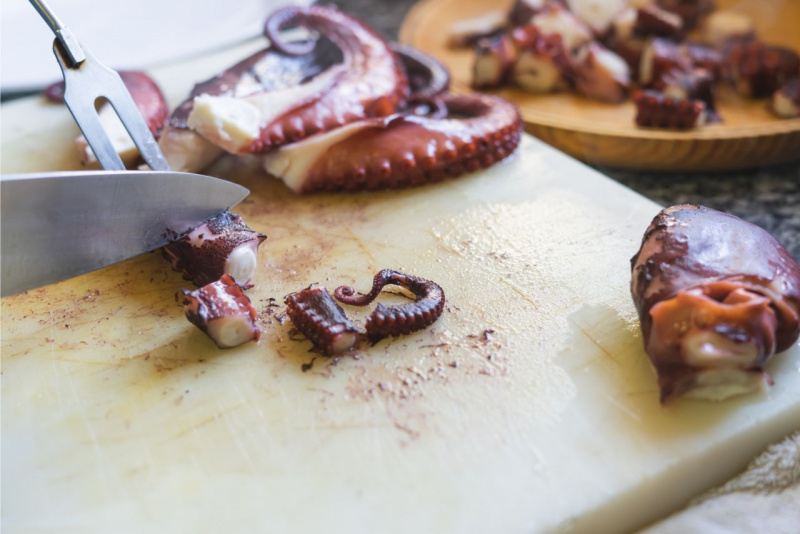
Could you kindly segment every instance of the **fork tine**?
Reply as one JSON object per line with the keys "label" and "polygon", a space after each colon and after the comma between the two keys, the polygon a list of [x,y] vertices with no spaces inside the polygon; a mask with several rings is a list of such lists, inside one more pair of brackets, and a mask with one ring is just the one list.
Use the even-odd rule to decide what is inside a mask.
{"label": "fork tine", "polygon": [[108,170],[125,170],[125,167],[102,126],[94,106],[94,102],[83,99],[69,98],[65,92],[65,103],[103,169]]}
{"label": "fork tine", "polygon": [[116,87],[111,91],[107,91],[107,97],[138,149],[140,154],[152,170],[168,171],[169,167],[154,138],[143,118],[139,112],[130,94],[124,86]]}

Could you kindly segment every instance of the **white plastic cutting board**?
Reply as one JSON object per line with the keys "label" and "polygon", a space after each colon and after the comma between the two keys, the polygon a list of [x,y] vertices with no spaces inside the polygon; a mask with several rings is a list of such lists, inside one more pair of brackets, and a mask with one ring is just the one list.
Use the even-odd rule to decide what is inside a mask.
{"label": "white plastic cutting board", "polygon": [[[683,504],[689,497],[737,472],[760,448],[800,427],[800,346],[775,358],[768,367],[776,382],[767,394],[716,404],[683,401],[666,409],[659,406],[655,378],[645,357],[628,289],[630,261],[657,206],[528,136],[515,156],[485,172],[418,189],[365,194],[297,197],[251,162],[222,161],[212,171],[248,186],[253,194],[237,210],[253,228],[270,236],[260,250],[257,286],[248,292],[260,314],[261,342],[222,352],[183,318],[177,292],[188,285],[156,254],[148,254],[104,270],[2,300],[2,524],[4,532],[592,532],[623,532],[644,525]],[[365,291],[375,271],[389,267],[429,278],[443,285],[449,303],[441,319],[425,332],[365,348],[335,360],[319,358],[305,371],[315,355],[283,318],[283,296],[317,281],[331,288],[347,283]],[[2,107],[2,171],[73,169],[78,161],[70,141],[76,132],[65,109],[33,99]],[[176,103],[194,83],[248,52],[240,50],[154,73]]]}

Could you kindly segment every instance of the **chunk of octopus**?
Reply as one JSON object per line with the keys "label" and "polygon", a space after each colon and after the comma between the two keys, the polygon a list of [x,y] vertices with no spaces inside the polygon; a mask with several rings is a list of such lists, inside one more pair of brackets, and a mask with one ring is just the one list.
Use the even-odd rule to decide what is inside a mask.
{"label": "chunk of octopus", "polygon": [[786,350],[795,343],[800,335],[800,267],[780,244],[763,229],[732,216],[702,206],[679,205],[665,209],[656,216],[645,233],[640,249],[631,261],[632,270],[631,291],[641,321],[645,349],[657,373],[663,403],[682,396],[716,400],[759,390],[772,381],[762,367],[774,354]]}
{"label": "chunk of octopus", "polygon": [[354,297],[355,291],[351,286],[339,286],[334,293],[335,298],[344,303],[359,306],[369,305],[378,296],[386,285],[396,285],[404,288],[415,295],[415,302],[411,303],[388,307],[379,303],[367,319],[366,328],[367,335],[374,343],[386,337],[404,335],[426,328],[438,320],[444,309],[445,296],[441,287],[435,282],[389,269],[378,271],[373,280],[373,285],[369,293]]}
{"label": "chunk of octopus", "polygon": [[353,347],[360,338],[358,330],[353,326],[340,306],[331,296],[325,288],[320,286],[312,286],[301,291],[286,296],[287,313],[292,322],[299,331],[327,356],[333,356],[346,351]]}
{"label": "chunk of octopus", "polygon": [[535,28],[538,32],[544,35],[556,35],[560,36],[562,44],[566,51],[571,51],[587,43],[593,39],[593,35],[588,26],[559,3],[550,3],[533,16],[529,24]]}
{"label": "chunk of octopus", "polygon": [[708,116],[705,103],[699,100],[673,99],[657,91],[647,90],[635,92],[633,101],[636,107],[635,123],[641,127],[645,127],[680,130],[690,130],[701,126],[706,123]]}
{"label": "chunk of octopus", "polygon": [[515,29],[512,35],[518,51],[517,58],[512,71],[512,79],[516,85],[528,91],[536,93],[548,93],[566,89],[570,84],[574,75],[572,62],[568,52],[562,42],[560,35],[554,34],[547,35],[540,33],[533,25]]}
{"label": "chunk of octopus", "polygon": [[595,42],[591,42],[575,55],[575,87],[578,92],[590,98],[611,103],[619,103],[627,98],[630,88],[630,70],[626,62],[618,55]]}
{"label": "chunk of octopus", "polygon": [[473,66],[473,77],[472,86],[477,89],[485,89],[501,87],[507,83],[509,79],[516,60],[516,50],[510,36],[505,33],[482,39],[477,43],[475,50],[475,60]]}
{"label": "chunk of octopus", "polygon": [[489,166],[511,154],[519,143],[522,126],[521,118],[515,106],[501,98],[489,95],[473,94],[437,98],[435,102],[444,110],[444,116],[399,115],[384,119],[368,119],[279,149],[264,156],[263,163],[268,173],[283,180],[294,192],[302,194],[324,191],[344,191],[386,189],[417,186],[454,177]]}
{"label": "chunk of octopus", "polygon": [[184,290],[184,309],[187,319],[210,337],[220,349],[232,348],[260,338],[260,330],[256,323],[257,313],[249,299],[231,276],[225,274],[218,280],[193,291]]}
{"label": "chunk of octopus", "polygon": [[173,241],[162,249],[164,255],[172,264],[174,270],[181,273],[183,277],[198,286],[203,286],[219,278],[224,274],[230,275],[240,286],[247,288],[251,287],[257,266],[257,249],[267,237],[247,227],[241,217],[226,211],[208,221],[180,238]]}
{"label": "chunk of octopus", "polygon": [[721,122],[721,118],[716,110],[715,99],[715,86],[713,76],[706,69],[696,68],[689,71],[674,70],[667,73],[654,83],[654,87],[666,97],[676,100],[700,100],[706,105],[706,123],[714,123]]}
{"label": "chunk of octopus", "polygon": [[683,28],[683,21],[679,15],[662,9],[655,5],[649,5],[638,9],[634,27],[634,31],[640,35],[647,36],[655,36],[673,38],[677,38],[682,34]]}
{"label": "chunk of octopus", "polygon": [[724,69],[726,77],[734,86],[740,95],[751,98],[760,98],[771,97],[783,84],[800,75],[800,57],[795,51],[785,48],[768,45],[758,40],[752,40],[744,42],[737,42],[727,48],[724,60]]}

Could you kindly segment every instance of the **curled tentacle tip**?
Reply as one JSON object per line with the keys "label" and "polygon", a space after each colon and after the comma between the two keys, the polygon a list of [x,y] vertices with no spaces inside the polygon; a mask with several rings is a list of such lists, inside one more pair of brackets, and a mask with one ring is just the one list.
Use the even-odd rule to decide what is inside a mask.
{"label": "curled tentacle tip", "polygon": [[342,300],[342,298],[352,297],[355,293],[355,289],[350,286],[346,286],[342,285],[335,289],[334,295],[338,300]]}

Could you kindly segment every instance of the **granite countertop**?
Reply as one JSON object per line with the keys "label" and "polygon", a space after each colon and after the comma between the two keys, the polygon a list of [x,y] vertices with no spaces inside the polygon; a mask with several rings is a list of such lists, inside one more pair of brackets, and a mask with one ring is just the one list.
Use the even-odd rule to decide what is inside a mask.
{"label": "granite countertop", "polygon": [[[597,169],[646,197],[662,205],[669,205],[681,203],[697,203],[736,215],[769,230],[800,262],[800,162],[755,170],[708,174],[680,174],[626,171],[604,168]],[[357,15],[390,39],[396,39],[399,28],[406,14],[416,0],[335,0],[334,4]]]}

